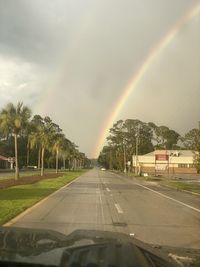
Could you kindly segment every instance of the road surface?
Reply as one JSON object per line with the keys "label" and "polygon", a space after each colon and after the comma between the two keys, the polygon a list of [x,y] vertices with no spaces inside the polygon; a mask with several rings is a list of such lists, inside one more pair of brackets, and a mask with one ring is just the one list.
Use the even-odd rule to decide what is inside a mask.
{"label": "road surface", "polygon": [[199,197],[167,188],[158,187],[151,184],[146,184],[106,171],[102,171],[94,169],[81,176],[68,186],[61,189],[51,196],[44,202],[27,213],[14,223],[14,226],[52,229],[67,234],[76,229],[90,229],[116,231],[134,235],[137,238],[148,243],[191,248],[200,248],[200,206]]}

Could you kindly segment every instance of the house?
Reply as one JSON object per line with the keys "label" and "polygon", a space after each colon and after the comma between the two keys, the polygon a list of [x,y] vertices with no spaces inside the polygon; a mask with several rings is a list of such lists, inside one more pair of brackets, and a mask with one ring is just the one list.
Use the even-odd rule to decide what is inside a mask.
{"label": "house", "polygon": [[137,169],[137,172],[143,173],[158,174],[193,174],[197,173],[197,171],[194,165],[194,157],[196,152],[189,150],[156,150],[154,151],[144,155],[133,156],[133,167]]}

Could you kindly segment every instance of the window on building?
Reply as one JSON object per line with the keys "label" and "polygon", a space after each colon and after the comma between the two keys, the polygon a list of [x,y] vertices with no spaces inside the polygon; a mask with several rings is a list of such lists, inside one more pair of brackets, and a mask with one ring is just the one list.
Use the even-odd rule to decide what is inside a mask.
{"label": "window on building", "polygon": [[178,164],[178,167],[181,168],[187,168],[188,166],[188,164]]}

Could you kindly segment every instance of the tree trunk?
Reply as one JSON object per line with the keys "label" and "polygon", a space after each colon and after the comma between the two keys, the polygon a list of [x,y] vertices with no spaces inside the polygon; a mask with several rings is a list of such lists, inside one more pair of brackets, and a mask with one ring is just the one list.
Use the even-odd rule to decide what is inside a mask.
{"label": "tree trunk", "polygon": [[26,165],[28,166],[29,165],[30,153],[30,149],[29,140],[27,143],[27,160]]}
{"label": "tree trunk", "polygon": [[59,153],[59,149],[57,147],[56,152],[56,173],[58,173],[58,159]]}
{"label": "tree trunk", "polygon": [[63,157],[63,168],[65,171],[66,167],[66,161],[64,155]]}
{"label": "tree trunk", "polygon": [[42,168],[41,167],[41,148],[39,146],[38,153],[38,169]]}
{"label": "tree trunk", "polygon": [[42,147],[42,149],[41,153],[42,151],[41,156],[41,176],[45,175],[44,174],[44,155],[45,149],[46,148]]}
{"label": "tree trunk", "polygon": [[15,132],[14,136],[15,146],[15,180],[18,180],[19,176],[19,172],[18,157],[18,148],[17,139],[17,135]]}

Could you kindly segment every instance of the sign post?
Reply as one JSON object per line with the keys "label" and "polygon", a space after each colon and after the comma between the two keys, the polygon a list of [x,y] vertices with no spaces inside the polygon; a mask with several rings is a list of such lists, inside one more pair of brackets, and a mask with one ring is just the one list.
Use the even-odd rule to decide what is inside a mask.
{"label": "sign post", "polygon": [[14,157],[10,157],[9,156],[8,161],[10,164],[10,169],[13,170],[14,169],[13,165],[14,167],[15,158]]}

